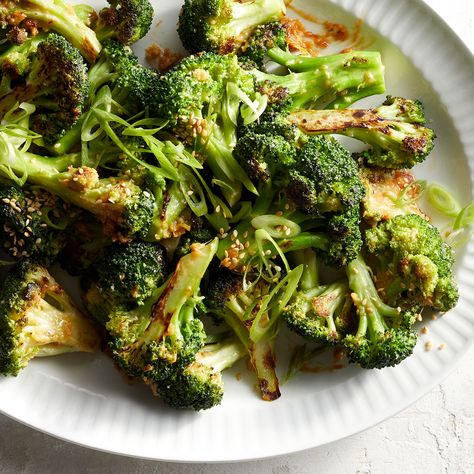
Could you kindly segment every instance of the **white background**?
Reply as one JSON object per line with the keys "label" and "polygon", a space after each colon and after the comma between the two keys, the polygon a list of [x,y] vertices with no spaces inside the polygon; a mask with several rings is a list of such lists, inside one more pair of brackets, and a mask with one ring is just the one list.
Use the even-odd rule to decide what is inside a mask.
{"label": "white background", "polygon": [[[54,472],[149,473],[185,474],[210,473],[260,474],[265,473],[279,474],[294,473],[419,473],[474,473],[474,372],[473,368],[474,350],[473,348],[447,380],[411,407],[394,417],[365,432],[326,446],[300,453],[264,461],[222,465],[180,465],[137,460],[101,453],[75,446],[34,431],[0,415],[0,472],[46,473]],[[474,52],[474,0],[424,0],[444,18]]]}

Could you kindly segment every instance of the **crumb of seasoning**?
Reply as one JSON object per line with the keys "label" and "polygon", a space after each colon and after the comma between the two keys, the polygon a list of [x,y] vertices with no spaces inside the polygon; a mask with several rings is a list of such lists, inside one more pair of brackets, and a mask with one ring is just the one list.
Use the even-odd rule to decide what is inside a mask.
{"label": "crumb of seasoning", "polygon": [[429,332],[429,328],[425,326],[423,326],[420,331],[423,334],[428,334]]}
{"label": "crumb of seasoning", "polygon": [[241,372],[237,372],[235,376],[238,382],[239,381],[240,381],[242,376]]}
{"label": "crumb of seasoning", "polygon": [[182,59],[183,55],[180,53],[176,53],[172,52],[169,48],[163,48],[156,43],[153,43],[147,47],[145,51],[145,58],[148,64],[155,69],[162,71],[166,71],[180,60]]}
{"label": "crumb of seasoning", "polygon": [[431,319],[433,320],[437,320],[438,316],[436,314],[432,314],[434,315],[431,315]]}
{"label": "crumb of seasoning", "polygon": [[429,341],[425,343],[425,350],[427,351],[431,351],[433,349],[433,345],[432,341]]}
{"label": "crumb of seasoning", "polygon": [[443,350],[447,348],[447,344],[445,343],[443,343],[438,346],[438,350]]}

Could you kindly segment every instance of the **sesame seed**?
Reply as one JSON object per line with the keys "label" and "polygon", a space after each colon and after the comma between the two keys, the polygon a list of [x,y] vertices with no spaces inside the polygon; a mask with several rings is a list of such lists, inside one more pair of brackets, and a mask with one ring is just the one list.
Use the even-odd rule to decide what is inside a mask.
{"label": "sesame seed", "polygon": [[429,332],[429,328],[425,326],[423,326],[420,331],[423,334],[428,334]]}
{"label": "sesame seed", "polygon": [[416,316],[416,320],[421,322],[423,318],[422,317],[421,313],[418,313]]}
{"label": "sesame seed", "polygon": [[41,243],[42,241],[42,239],[41,238],[37,238],[35,242],[37,245]]}
{"label": "sesame seed", "polygon": [[235,228],[232,233],[232,235],[233,239],[237,238],[238,234],[238,232]]}
{"label": "sesame seed", "polygon": [[194,191],[190,190],[188,190],[187,193],[188,196],[192,196],[194,193]]}
{"label": "sesame seed", "polygon": [[431,319],[433,320],[437,320],[438,316],[437,318],[437,315],[433,314],[432,316],[431,314]]}
{"label": "sesame seed", "polygon": [[271,253],[271,250],[266,250],[264,253],[266,253],[264,254],[268,256],[271,255],[272,251]]}
{"label": "sesame seed", "polygon": [[221,209],[220,205],[218,205],[217,207],[216,205],[215,211],[216,213],[220,213]]}
{"label": "sesame seed", "polygon": [[225,231],[224,228],[220,228],[219,231],[220,234],[224,234]]}
{"label": "sesame seed", "polygon": [[246,255],[245,253],[241,253],[240,255],[239,253],[239,259],[244,259]]}
{"label": "sesame seed", "polygon": [[359,272],[357,268],[353,268],[353,272],[354,274],[358,274]]}
{"label": "sesame seed", "polygon": [[285,235],[288,236],[291,234],[291,230],[292,229],[288,228],[285,230]]}
{"label": "sesame seed", "polygon": [[425,343],[425,350],[427,351],[431,351],[433,348],[433,343],[430,341],[429,341]]}
{"label": "sesame seed", "polygon": [[279,266],[275,266],[275,270],[278,272],[281,272],[282,270],[283,269]]}
{"label": "sesame seed", "polygon": [[396,308],[398,313],[401,313],[402,309],[400,306]]}
{"label": "sesame seed", "polygon": [[246,239],[248,236],[248,231],[245,231],[243,234],[243,238]]}
{"label": "sesame seed", "polygon": [[439,345],[438,350],[443,350],[447,348],[447,344],[445,343],[443,343]]}

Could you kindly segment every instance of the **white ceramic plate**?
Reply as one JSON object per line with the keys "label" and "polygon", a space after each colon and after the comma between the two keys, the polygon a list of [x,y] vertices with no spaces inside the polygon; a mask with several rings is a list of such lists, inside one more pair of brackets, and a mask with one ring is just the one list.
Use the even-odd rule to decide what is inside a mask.
{"label": "white ceramic plate", "polygon": [[[456,309],[436,321],[430,321],[430,338],[436,346],[444,341],[448,347],[443,351],[424,352],[422,338],[413,356],[396,368],[377,371],[364,371],[353,367],[331,373],[302,374],[283,387],[283,396],[273,404],[261,401],[253,390],[251,377],[239,382],[232,375],[226,378],[226,395],[222,406],[202,413],[173,410],[165,407],[140,385],[128,386],[105,356],[73,355],[34,361],[16,378],[0,379],[0,410],[11,417],[40,430],[76,443],[105,451],[146,458],[175,461],[225,461],[246,460],[288,453],[328,443],[372,426],[409,405],[443,379],[466,351],[474,339],[474,249],[472,245],[458,258],[457,275],[462,297]],[[474,65],[472,56],[450,29],[419,0],[295,0],[295,4],[308,12],[353,26],[356,17],[364,20],[363,36],[370,44],[370,48],[381,51],[386,68],[387,90],[392,94],[422,99],[438,136],[437,147],[428,161],[417,169],[418,176],[446,184],[463,203],[471,200],[474,162]],[[177,49],[175,27],[180,0],[155,0],[157,17],[162,23],[139,45],[138,50],[153,41]],[[376,104],[380,98],[371,98],[366,104]]]}

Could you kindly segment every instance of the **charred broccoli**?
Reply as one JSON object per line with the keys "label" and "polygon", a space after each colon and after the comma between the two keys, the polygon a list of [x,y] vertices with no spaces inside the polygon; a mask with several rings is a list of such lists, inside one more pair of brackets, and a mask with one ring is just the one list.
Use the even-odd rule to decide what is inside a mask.
{"label": "charred broccoli", "polygon": [[0,304],[0,372],[4,375],[17,375],[28,363],[32,358],[57,355],[69,352],[95,352],[99,345],[99,338],[95,328],[87,318],[74,304],[63,288],[59,285],[43,266],[27,261],[23,261],[15,266],[10,272],[3,283]]}

